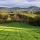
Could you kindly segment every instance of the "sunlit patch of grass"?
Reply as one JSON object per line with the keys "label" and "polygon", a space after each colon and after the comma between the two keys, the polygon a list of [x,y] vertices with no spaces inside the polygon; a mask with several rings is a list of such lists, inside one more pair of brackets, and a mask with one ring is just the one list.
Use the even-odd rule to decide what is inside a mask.
{"label": "sunlit patch of grass", "polygon": [[24,13],[23,15],[34,18],[35,16],[39,16],[38,15],[34,14],[26,14]]}
{"label": "sunlit patch of grass", "polygon": [[[5,27],[1,26],[3,27],[0,26],[1,29],[4,29],[0,31],[0,40],[40,40],[40,34],[34,31],[37,31],[37,29],[34,30],[34,29],[22,28],[10,27]],[[39,29],[38,31],[40,32]]]}

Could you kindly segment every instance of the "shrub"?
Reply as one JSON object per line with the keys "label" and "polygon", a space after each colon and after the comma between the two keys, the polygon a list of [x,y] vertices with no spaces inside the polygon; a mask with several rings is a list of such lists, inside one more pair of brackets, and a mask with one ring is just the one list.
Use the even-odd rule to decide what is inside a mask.
{"label": "shrub", "polygon": [[30,18],[33,20],[28,19],[32,22],[29,22],[33,25],[38,26],[36,25],[40,26],[40,16],[36,16],[35,18]]}
{"label": "shrub", "polygon": [[8,14],[4,13],[0,13],[0,22],[3,23],[1,22],[6,22],[7,18],[8,18]]}

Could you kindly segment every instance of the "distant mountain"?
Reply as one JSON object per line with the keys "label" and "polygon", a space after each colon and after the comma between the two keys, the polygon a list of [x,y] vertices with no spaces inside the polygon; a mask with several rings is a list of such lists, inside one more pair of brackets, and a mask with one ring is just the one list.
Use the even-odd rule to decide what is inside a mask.
{"label": "distant mountain", "polygon": [[20,7],[13,7],[13,9],[20,9]]}
{"label": "distant mountain", "polygon": [[0,9],[4,9],[6,7],[0,7]]}
{"label": "distant mountain", "polygon": [[6,8],[8,7],[0,7],[0,9]]}
{"label": "distant mountain", "polygon": [[37,10],[38,9],[39,11],[40,7],[32,6],[31,6],[27,8],[15,7],[11,8],[14,9],[36,9]]}
{"label": "distant mountain", "polygon": [[27,9],[40,9],[40,7],[32,6]]}
{"label": "distant mountain", "polygon": [[29,9],[39,10],[40,8],[40,7],[35,6],[31,6],[27,8],[15,7],[10,8],[6,7],[0,7],[0,9],[13,9],[11,10],[16,9],[26,9],[31,10]]}

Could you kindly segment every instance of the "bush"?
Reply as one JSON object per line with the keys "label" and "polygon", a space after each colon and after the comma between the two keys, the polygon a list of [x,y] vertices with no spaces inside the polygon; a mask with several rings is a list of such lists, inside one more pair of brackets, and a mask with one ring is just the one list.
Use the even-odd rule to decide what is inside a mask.
{"label": "bush", "polygon": [[40,16],[35,16],[37,17],[33,18],[33,20],[29,20],[32,22],[29,22],[33,25],[38,26],[36,25],[40,26]]}
{"label": "bush", "polygon": [[7,18],[8,18],[8,14],[4,13],[0,13],[0,23],[5,22],[6,22]]}

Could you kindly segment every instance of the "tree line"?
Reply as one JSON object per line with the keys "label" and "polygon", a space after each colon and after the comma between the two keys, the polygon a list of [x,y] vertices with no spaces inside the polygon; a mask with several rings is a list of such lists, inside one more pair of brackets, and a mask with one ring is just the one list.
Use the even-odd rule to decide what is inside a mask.
{"label": "tree line", "polygon": [[40,26],[40,15],[39,15],[35,17],[34,18],[23,15],[18,14],[14,15],[16,14],[4,14],[6,13],[2,14],[0,12],[0,23],[10,22],[17,21],[21,21],[26,22],[33,25],[37,25]]}

